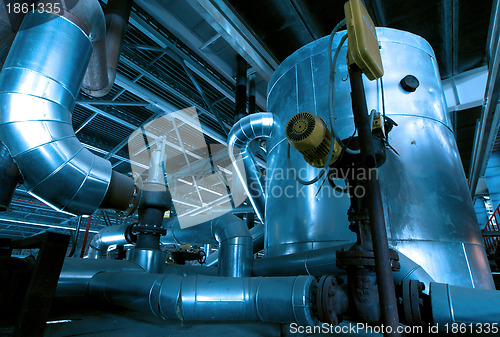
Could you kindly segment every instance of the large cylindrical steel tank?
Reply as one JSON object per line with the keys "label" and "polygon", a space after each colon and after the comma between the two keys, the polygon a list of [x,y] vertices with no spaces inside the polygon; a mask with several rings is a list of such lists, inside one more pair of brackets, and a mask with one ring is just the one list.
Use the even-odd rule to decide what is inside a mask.
{"label": "large cylindrical steel tank", "polygon": [[[399,154],[388,150],[386,162],[379,171],[388,236],[390,245],[418,263],[438,282],[483,288],[493,288],[493,283],[460,158],[448,116],[435,55],[429,44],[420,37],[407,32],[384,28],[377,28],[385,74],[383,78],[386,114],[398,124],[389,135],[389,142]],[[296,150],[290,149],[290,161],[287,155],[288,145],[284,131],[287,121],[296,113],[307,111],[323,118],[329,126],[328,91],[328,36],[303,47],[286,59],[275,72],[268,86],[268,110],[276,114],[277,128],[267,143],[268,152],[266,218],[266,255],[274,256],[355,241],[355,235],[348,229],[347,212],[349,205],[349,197],[334,192],[327,182],[320,188],[323,178],[308,187],[297,183],[289,169],[291,164],[301,179],[312,179],[320,171],[307,164]],[[340,52],[336,67],[335,87],[336,93],[336,130],[342,139],[351,136],[354,130],[346,62],[347,42]],[[380,82],[364,79],[368,110],[382,111]],[[420,84],[414,92],[404,91],[399,82],[407,75],[414,75]],[[345,32],[340,32],[333,40],[334,51]]]}

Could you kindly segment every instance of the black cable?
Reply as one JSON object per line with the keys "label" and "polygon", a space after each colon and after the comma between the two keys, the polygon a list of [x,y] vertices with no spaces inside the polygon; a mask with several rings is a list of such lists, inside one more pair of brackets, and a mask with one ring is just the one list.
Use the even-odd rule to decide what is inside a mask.
{"label": "black cable", "polygon": [[77,224],[76,229],[75,235],[73,236],[72,247],[68,257],[73,257],[76,250],[76,245],[77,247],[79,233],[82,221],[82,216],[78,216]]}

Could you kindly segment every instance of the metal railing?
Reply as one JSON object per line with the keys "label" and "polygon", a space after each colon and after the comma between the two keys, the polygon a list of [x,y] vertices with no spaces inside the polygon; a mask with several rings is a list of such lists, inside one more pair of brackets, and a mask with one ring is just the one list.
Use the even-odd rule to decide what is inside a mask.
{"label": "metal railing", "polygon": [[[497,232],[500,231],[500,203],[493,213],[489,218],[487,223],[483,230],[483,231],[493,231]],[[495,255],[500,252],[500,247],[499,243],[500,239],[498,236],[485,236],[484,239],[486,249],[486,253]]]}

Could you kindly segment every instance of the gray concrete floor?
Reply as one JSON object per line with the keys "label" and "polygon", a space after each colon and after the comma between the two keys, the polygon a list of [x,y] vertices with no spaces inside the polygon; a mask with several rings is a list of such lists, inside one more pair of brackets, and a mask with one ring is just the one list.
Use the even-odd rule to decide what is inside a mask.
{"label": "gray concrete floor", "polygon": [[133,337],[138,336],[195,337],[213,336],[217,337],[232,336],[250,337],[259,336],[280,336],[279,324],[239,322],[225,323],[201,322],[192,323],[173,320],[162,320],[144,314],[113,308],[113,310],[82,310],[74,312],[59,312],[49,318],[53,320],[71,320],[71,322],[48,324],[44,337],[92,336],[101,337]]}

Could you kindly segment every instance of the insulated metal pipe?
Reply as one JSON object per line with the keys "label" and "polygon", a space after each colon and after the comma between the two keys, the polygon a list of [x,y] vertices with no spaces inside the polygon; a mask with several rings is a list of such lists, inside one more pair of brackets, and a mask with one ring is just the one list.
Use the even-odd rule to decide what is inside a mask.
{"label": "insulated metal pipe", "polygon": [[175,318],[185,321],[203,320],[220,321],[238,320],[276,322],[287,323],[296,322],[302,325],[315,325],[318,321],[312,311],[313,293],[316,283],[315,279],[310,276],[282,277],[233,278],[202,276],[191,276],[183,277],[176,275],[125,273],[98,273],[91,280],[89,284],[89,294],[95,298],[107,301],[137,311],[151,313],[160,318],[169,319]]}
{"label": "insulated metal pipe", "polygon": [[[495,323],[500,324],[500,291],[454,286],[446,284],[432,282],[430,285],[430,293],[433,324],[438,326],[440,332],[449,333],[453,323],[459,323],[459,332],[461,332],[460,327],[466,327],[470,333],[476,332],[475,327],[468,324],[481,323]],[[498,332],[490,331],[494,334]]]}
{"label": "insulated metal pipe", "polygon": [[[61,271],[56,291],[55,298],[88,298],[88,288],[90,280],[97,274],[102,272],[113,273],[141,273],[145,274],[146,270],[136,263],[125,260],[102,260],[86,259],[66,258]],[[172,264],[165,264],[160,273],[167,274],[173,274],[183,276],[200,275],[217,276],[217,268],[210,268],[199,266],[182,265]]]}
{"label": "insulated metal pipe", "polygon": [[88,285],[92,277],[98,273],[104,272],[115,273],[129,273],[136,272],[145,273],[144,269],[135,263],[124,260],[100,260],[88,259],[66,258],[63,264],[56,289],[55,298],[80,298],[87,297]]}
{"label": "insulated metal pipe", "polygon": [[96,59],[92,58],[87,71],[82,89],[87,94],[96,97],[101,97],[106,95],[111,89],[115,80],[123,39],[125,35],[133,1],[131,0],[108,0],[105,11],[105,19],[106,29],[105,38],[100,38],[99,43],[95,44]]}
{"label": "insulated metal pipe", "polygon": [[113,226],[106,227],[100,230],[99,233],[95,234],[91,242],[90,242],[88,251],[87,258],[92,259],[105,259],[107,254],[107,249],[112,245],[120,245],[133,244],[137,239],[136,235],[132,233],[132,229],[133,225],[129,224]]}
{"label": "insulated metal pipe", "polygon": [[345,270],[337,267],[336,262],[336,252],[342,248],[347,249],[353,244],[347,244],[338,246],[330,247],[302,252],[297,253],[254,260],[253,267],[253,276],[278,276],[301,275],[312,275],[316,276],[325,275],[334,275],[345,274]]}
{"label": "insulated metal pipe", "polygon": [[[344,245],[336,246],[274,257],[269,257],[253,260],[252,276],[278,276],[301,275],[311,275],[315,276],[326,275],[336,275],[345,274],[345,270],[336,266],[336,251],[343,249],[348,250],[352,244],[346,244]],[[407,257],[398,251],[399,258],[400,270],[392,273],[395,285],[406,279],[417,280],[425,284],[426,290],[425,292],[428,293],[430,282],[435,282],[422,267]]]}
{"label": "insulated metal pipe", "polygon": [[[260,251],[264,249],[264,242],[265,224],[259,223],[250,229],[250,234],[252,238],[253,254],[255,254]],[[219,255],[219,251],[216,251],[208,256],[205,263],[205,266],[209,267],[218,265]]]}
{"label": "insulated metal pipe", "polygon": [[[29,192],[59,210],[75,214],[91,214],[100,206],[106,194],[117,188],[119,194],[128,195],[133,193],[133,184],[112,184],[112,171],[110,162],[95,155],[85,148],[76,137],[72,127],[71,115],[92,50],[91,38],[105,28],[100,26],[99,13],[92,1],[79,1],[70,13],[65,12],[63,17],[52,13],[35,11],[27,14],[11,48],[0,75],[0,138],[6,145],[24,180],[24,185]],[[87,18],[83,15],[94,15]],[[116,172],[115,177],[122,175]]]}
{"label": "insulated metal pipe", "polygon": [[425,284],[425,288],[424,293],[429,293],[430,283],[435,281],[421,266],[405,255],[400,252],[398,252],[400,268],[398,271],[393,271],[392,274],[394,279],[394,283],[398,284],[406,280],[417,280]]}
{"label": "insulated metal pipe", "polygon": [[85,88],[101,88],[107,85],[106,58],[106,28],[104,15],[101,7],[98,1],[93,0],[67,1],[63,1],[45,0],[42,2],[51,3],[58,3],[62,9],[60,14],[77,25],[84,31],[89,38],[92,44],[92,52],[85,74],[82,85]]}
{"label": "insulated metal pipe", "polygon": [[[262,176],[255,162],[254,156],[249,149],[250,143],[255,139],[263,137],[268,138],[272,136],[275,122],[273,114],[268,112],[263,113],[257,113],[247,116],[236,123],[231,130],[228,136],[228,152],[234,168],[253,207],[257,216],[261,222],[264,222],[265,214],[265,199],[264,188],[260,176]],[[243,160],[244,171],[240,170],[239,160]],[[235,153],[238,148],[239,154]]]}
{"label": "insulated metal pipe", "polygon": [[222,262],[218,264],[219,275],[223,276],[238,277],[250,276],[253,256],[253,246],[252,237],[244,221],[231,214],[227,214],[217,218],[195,226],[181,229],[177,218],[170,219],[167,225],[167,234],[160,239],[163,244],[196,244],[200,245],[208,243],[219,243],[219,252],[218,256]]}

